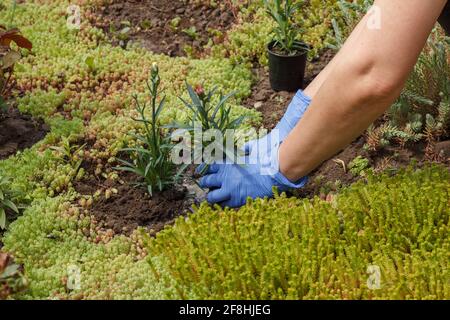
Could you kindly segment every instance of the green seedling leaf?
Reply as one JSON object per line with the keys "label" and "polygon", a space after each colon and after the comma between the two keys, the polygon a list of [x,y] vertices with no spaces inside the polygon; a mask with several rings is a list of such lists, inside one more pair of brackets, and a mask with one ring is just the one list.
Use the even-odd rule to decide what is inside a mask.
{"label": "green seedling leaf", "polygon": [[2,203],[3,203],[3,205],[9,208],[14,211],[14,212],[18,214],[19,212],[19,211],[16,205],[11,201],[7,199],[4,199]]}
{"label": "green seedling leaf", "polygon": [[21,56],[19,52],[12,50],[11,50],[1,59],[2,63],[2,67],[3,69],[7,69],[13,66],[16,62],[20,60]]}
{"label": "green seedling leaf", "polygon": [[0,110],[4,110],[3,111],[7,110],[8,106],[8,104],[7,104],[5,99],[4,98],[0,96]]}
{"label": "green seedling leaf", "polygon": [[2,208],[0,208],[0,229],[5,229],[6,225],[6,213],[4,209]]}
{"label": "green seedling leaf", "polygon": [[95,68],[95,61],[93,57],[91,56],[87,56],[85,60],[85,64],[87,65],[90,70],[94,70]]}
{"label": "green seedling leaf", "polygon": [[7,266],[3,272],[0,277],[0,279],[6,279],[13,276],[19,272],[19,270],[20,266],[16,264],[12,264],[12,265]]}

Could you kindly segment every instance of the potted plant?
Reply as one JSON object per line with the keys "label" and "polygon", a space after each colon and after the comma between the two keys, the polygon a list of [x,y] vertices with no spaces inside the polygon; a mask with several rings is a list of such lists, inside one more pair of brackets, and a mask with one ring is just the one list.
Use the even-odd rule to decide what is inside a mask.
{"label": "potted plant", "polygon": [[301,30],[294,21],[294,15],[299,9],[302,3],[293,3],[293,0],[264,0],[267,13],[274,19],[276,25],[273,31],[274,37],[267,47],[269,59],[269,65],[270,81],[272,89],[276,91],[295,91],[303,87],[303,82],[305,73],[307,56],[309,46],[299,40]]}

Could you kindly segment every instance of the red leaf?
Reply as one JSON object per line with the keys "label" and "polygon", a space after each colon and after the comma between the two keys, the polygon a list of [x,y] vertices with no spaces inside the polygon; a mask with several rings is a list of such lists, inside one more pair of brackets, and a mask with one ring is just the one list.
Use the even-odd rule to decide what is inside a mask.
{"label": "red leaf", "polygon": [[0,34],[0,45],[9,46],[11,42],[12,41],[16,43],[19,47],[28,49],[29,50],[33,49],[32,48],[32,43],[19,33],[21,32],[17,29],[12,29],[5,32],[1,33]]}

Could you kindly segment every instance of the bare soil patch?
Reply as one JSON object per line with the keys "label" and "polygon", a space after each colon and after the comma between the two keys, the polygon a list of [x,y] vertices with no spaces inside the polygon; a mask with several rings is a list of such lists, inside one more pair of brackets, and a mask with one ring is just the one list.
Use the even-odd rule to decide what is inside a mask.
{"label": "bare soil patch", "polygon": [[[101,222],[102,227],[113,230],[117,234],[123,234],[130,235],[137,227],[144,227],[153,235],[160,231],[167,225],[173,224],[176,218],[187,214],[194,203],[196,197],[191,195],[185,186],[178,185],[171,189],[161,192],[155,192],[152,197],[143,189],[134,185],[137,179],[136,176],[130,173],[120,173],[120,179],[114,181],[98,177],[93,174],[89,164],[85,164],[84,167],[89,174],[82,180],[74,183],[75,190],[82,195],[87,196],[91,196],[100,190],[101,194],[92,204],[89,208],[90,214],[94,216],[96,220]],[[107,191],[108,197],[105,196]]]}
{"label": "bare soil patch", "polygon": [[41,120],[32,117],[26,114],[22,114],[15,108],[10,108],[7,112],[0,112],[0,160],[6,159],[17,152],[30,147],[39,141],[43,139],[49,130],[49,127]]}
{"label": "bare soil patch", "polygon": [[[88,15],[94,25],[104,30],[109,36],[114,44],[119,45],[122,36],[122,45],[128,41],[140,42],[145,48],[155,53],[160,53],[172,56],[186,56],[185,47],[188,46],[192,48],[193,54],[199,54],[203,51],[203,47],[211,40],[214,45],[223,41],[225,31],[230,28],[236,19],[231,11],[220,5],[214,7],[189,1],[173,0],[127,0],[123,1],[115,0],[112,4],[94,9],[93,15]],[[125,28],[129,28],[126,36],[120,34]]]}

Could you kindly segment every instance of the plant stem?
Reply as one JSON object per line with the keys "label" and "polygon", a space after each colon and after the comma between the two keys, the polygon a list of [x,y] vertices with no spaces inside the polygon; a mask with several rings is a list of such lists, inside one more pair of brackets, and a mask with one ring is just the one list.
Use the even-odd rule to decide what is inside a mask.
{"label": "plant stem", "polygon": [[12,23],[14,22],[15,12],[17,4],[17,2],[18,1],[14,0],[12,2],[12,10],[9,22],[8,27],[12,28]]}

